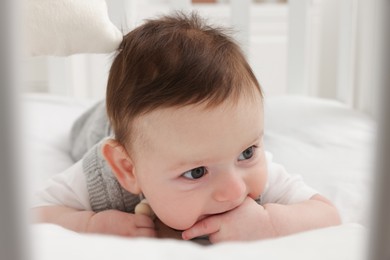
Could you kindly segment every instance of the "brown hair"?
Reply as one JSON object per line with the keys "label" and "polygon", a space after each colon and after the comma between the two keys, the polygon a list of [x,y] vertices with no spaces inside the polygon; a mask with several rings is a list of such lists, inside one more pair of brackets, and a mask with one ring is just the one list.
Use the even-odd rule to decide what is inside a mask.
{"label": "brown hair", "polygon": [[256,92],[262,95],[260,86],[238,45],[220,28],[209,26],[195,13],[187,15],[183,13],[174,13],[176,14],[147,21],[143,24],[124,36],[110,70],[108,82],[106,99],[108,116],[112,125],[116,138],[122,145],[126,145],[129,140],[132,121],[138,116],[158,108],[163,108],[201,103],[206,103],[208,107],[215,107],[230,97],[237,101],[242,94],[253,96]]}

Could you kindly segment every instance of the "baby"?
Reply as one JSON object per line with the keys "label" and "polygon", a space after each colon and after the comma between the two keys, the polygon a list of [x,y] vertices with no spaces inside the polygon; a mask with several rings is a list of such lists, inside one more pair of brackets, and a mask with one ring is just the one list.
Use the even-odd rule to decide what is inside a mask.
{"label": "baby", "polygon": [[[181,238],[187,240],[199,237],[207,237],[211,243],[233,240],[253,240],[277,237],[311,229],[340,224],[340,219],[337,210],[328,200],[309,187],[297,176],[289,175],[283,167],[273,162],[270,154],[264,148],[263,97],[260,86],[238,45],[221,29],[208,25],[196,14],[177,13],[146,22],[126,35],[119,48],[110,70],[105,104],[98,104],[77,122],[73,156],[79,161],[68,170],[52,178],[42,190],[37,193],[33,211],[37,222],[55,223],[79,232],[103,233],[135,237],[160,237],[161,224],[179,232]],[[134,214],[134,208],[140,201],[140,195],[146,198],[157,219],[141,214]]]}

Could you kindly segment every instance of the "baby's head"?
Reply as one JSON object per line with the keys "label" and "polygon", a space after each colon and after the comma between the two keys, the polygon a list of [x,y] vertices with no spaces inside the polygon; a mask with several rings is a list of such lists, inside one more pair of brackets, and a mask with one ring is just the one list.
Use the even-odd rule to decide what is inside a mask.
{"label": "baby's head", "polygon": [[162,222],[176,229],[186,229],[204,217],[228,211],[238,206],[248,196],[256,199],[263,191],[266,180],[266,166],[263,147],[263,115],[261,87],[237,44],[220,29],[208,25],[196,14],[185,15],[180,12],[174,15],[148,21],[125,36],[110,71],[107,93],[107,112],[115,134],[116,141],[107,141],[103,147],[103,153],[121,185],[133,194],[143,193],[156,214]]}

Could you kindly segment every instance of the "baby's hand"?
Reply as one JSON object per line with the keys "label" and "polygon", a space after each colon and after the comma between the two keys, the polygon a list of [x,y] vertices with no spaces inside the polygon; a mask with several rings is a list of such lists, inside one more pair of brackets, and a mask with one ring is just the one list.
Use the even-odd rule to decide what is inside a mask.
{"label": "baby's hand", "polygon": [[234,209],[225,213],[211,216],[204,219],[198,222],[182,233],[182,237],[186,240],[201,236],[208,235],[211,243],[215,243],[225,241],[237,241],[252,240],[268,238],[277,236],[274,230],[268,213],[264,208],[264,207],[258,204],[251,198],[247,197],[241,205]]}
{"label": "baby's hand", "polygon": [[88,225],[87,232],[96,233],[101,233],[117,235],[123,236],[138,237],[156,237],[156,232],[154,226],[153,220],[148,216],[140,214],[132,214],[119,211],[115,210],[108,210],[97,213],[91,217]]}

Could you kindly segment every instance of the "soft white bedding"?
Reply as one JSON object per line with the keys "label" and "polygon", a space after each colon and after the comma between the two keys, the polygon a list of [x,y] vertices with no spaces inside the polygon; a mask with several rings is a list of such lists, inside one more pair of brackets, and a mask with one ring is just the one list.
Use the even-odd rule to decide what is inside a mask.
{"label": "soft white bedding", "polygon": [[306,232],[296,235],[270,240],[250,242],[237,242],[223,243],[210,246],[203,246],[189,242],[174,240],[162,240],[142,238],[132,239],[107,236],[78,234],[64,229],[58,226],[47,224],[34,225],[32,230],[33,246],[37,260],[47,260],[92,259],[96,260],[117,259],[155,259],[178,260],[186,259],[190,260],[209,259],[216,260],[243,259],[248,260],[253,259],[280,260],[284,259],[315,260],[364,260],[366,255],[365,244],[366,232],[360,225],[352,224]]}
{"label": "soft white bedding", "polygon": [[[266,149],[273,153],[275,161],[284,165],[289,172],[301,174],[307,183],[332,200],[341,212],[344,224],[339,227],[307,232],[279,239],[246,243],[232,243],[202,247],[193,243],[168,240],[142,239],[130,239],[93,235],[80,235],[52,225],[37,225],[33,227],[34,248],[37,259],[72,259],[84,257],[98,259],[106,259],[110,256],[115,257],[130,258],[135,255],[141,258],[181,259],[210,258],[223,254],[225,260],[241,257],[245,259],[257,258],[268,259],[353,259],[364,256],[365,228],[370,201],[372,182],[372,164],[375,130],[374,122],[368,117],[350,109],[338,102],[304,97],[290,97],[268,98],[265,103],[266,120],[265,139]],[[90,100],[79,100],[41,95],[29,95],[24,98],[27,162],[27,168],[32,189],[36,189],[48,177],[66,168],[73,163],[68,153],[69,147],[68,138],[69,130],[74,119],[96,101]]]}

